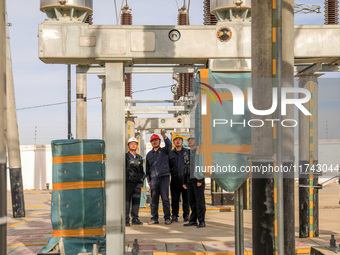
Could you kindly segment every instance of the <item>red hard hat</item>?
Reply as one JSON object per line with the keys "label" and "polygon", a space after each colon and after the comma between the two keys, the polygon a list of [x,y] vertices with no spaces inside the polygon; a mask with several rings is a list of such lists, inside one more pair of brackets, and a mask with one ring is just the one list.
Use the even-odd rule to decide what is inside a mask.
{"label": "red hard hat", "polygon": [[160,139],[160,137],[158,135],[154,134],[151,136],[150,142],[156,139]]}

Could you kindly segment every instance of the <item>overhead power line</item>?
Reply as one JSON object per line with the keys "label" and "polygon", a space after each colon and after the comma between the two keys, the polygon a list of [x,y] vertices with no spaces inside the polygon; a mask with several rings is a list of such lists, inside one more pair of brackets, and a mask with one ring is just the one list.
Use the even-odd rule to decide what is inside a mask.
{"label": "overhead power line", "polygon": [[302,14],[317,13],[321,13],[320,8],[321,10],[321,6],[305,4],[303,3],[299,3],[295,2],[294,5],[294,13],[297,14]]}
{"label": "overhead power line", "polygon": [[[58,102],[60,103],[43,104],[45,105],[30,106],[16,109],[17,111],[33,109],[48,107],[54,106],[67,104],[67,102]],[[172,87],[173,86],[177,84],[173,84],[169,85],[156,87],[140,90],[135,91],[132,93],[140,93],[148,91],[161,89],[168,88]],[[99,99],[103,98],[101,97],[94,97],[90,98],[87,98],[87,101]],[[76,101],[77,100],[73,100],[72,103],[75,103]]]}

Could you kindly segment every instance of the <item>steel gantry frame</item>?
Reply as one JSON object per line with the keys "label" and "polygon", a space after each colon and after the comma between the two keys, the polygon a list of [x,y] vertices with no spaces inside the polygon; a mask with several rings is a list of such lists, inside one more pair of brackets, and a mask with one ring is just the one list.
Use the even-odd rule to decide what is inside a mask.
{"label": "steel gantry frame", "polygon": [[[153,66],[149,64],[194,64],[204,65],[208,63],[213,70],[232,72],[250,71],[249,61],[251,57],[251,24],[235,20],[230,23],[219,23],[215,26],[91,26],[87,24],[78,24],[49,21],[42,23],[39,27],[39,58],[46,63],[56,63],[86,65],[99,65],[93,66],[79,67],[78,72],[97,73],[105,74],[105,88],[103,88],[103,100],[105,97],[105,105],[103,102],[103,114],[111,118],[105,118],[104,130],[107,147],[107,169],[106,173],[107,189],[107,249],[109,254],[114,250],[116,254],[124,254],[125,232],[124,196],[112,196],[112,194],[124,194],[124,156],[122,146],[125,142],[125,125],[126,107],[124,83],[125,72],[144,72],[144,69],[184,73],[197,70],[197,67],[173,66]],[[295,41],[294,45],[295,63],[305,65],[309,64],[322,63],[322,68],[335,68],[328,66],[340,59],[340,26],[295,26]],[[233,34],[232,40],[223,43],[215,36],[221,26],[228,26]],[[175,41],[168,35],[173,31],[180,34],[180,39]],[[137,66],[142,64],[151,66]],[[81,112],[79,116],[85,116]]]}

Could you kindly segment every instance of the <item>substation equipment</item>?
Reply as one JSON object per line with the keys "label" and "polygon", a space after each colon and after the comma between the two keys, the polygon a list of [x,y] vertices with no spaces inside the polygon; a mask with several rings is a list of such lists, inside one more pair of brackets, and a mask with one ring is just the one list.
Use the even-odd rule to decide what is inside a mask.
{"label": "substation equipment", "polygon": [[[128,22],[124,25],[91,25],[85,22],[93,11],[93,0],[41,0],[41,10],[47,14],[47,18],[39,27],[39,57],[45,64],[68,64],[77,65],[77,139],[87,139],[86,118],[86,87],[88,74],[98,74],[103,81],[102,89],[103,119],[103,137],[107,145],[106,182],[106,224],[107,254],[125,254],[124,195],[125,190],[124,175],[125,164],[123,148],[126,140],[126,122],[130,120],[130,130],[139,128],[145,144],[146,130],[164,129],[179,129],[189,131],[192,127],[189,114],[193,106],[193,95],[188,93],[187,97],[175,98],[173,106],[137,106],[138,103],[162,103],[166,101],[138,101],[126,96],[125,85],[127,73],[195,73],[201,68],[208,68],[216,72],[251,72],[251,48],[256,49],[257,45],[252,45],[252,6],[261,5],[261,1],[252,1],[217,0],[205,1],[206,12],[205,19],[206,26],[173,25],[169,26],[133,26]],[[314,84],[314,100],[317,100],[317,72],[340,72],[340,27],[336,25],[300,25],[295,27],[294,47],[295,71],[300,78],[299,87]],[[300,131],[300,155],[306,156],[299,161],[309,161],[309,127],[306,132]],[[146,113],[153,114],[176,114],[175,118],[150,118],[140,119],[133,116]],[[314,104],[314,140],[317,141],[317,104]],[[243,226],[236,223],[238,230],[236,242],[243,240]],[[310,119],[300,119],[301,125],[309,125]],[[317,161],[317,144],[314,144],[314,161]],[[242,246],[236,244],[241,255]],[[240,219],[243,213],[238,212]]]}

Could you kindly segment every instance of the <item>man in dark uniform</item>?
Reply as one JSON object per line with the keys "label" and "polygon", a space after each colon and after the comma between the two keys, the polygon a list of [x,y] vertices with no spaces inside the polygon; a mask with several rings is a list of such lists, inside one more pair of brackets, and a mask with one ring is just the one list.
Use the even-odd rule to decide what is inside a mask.
{"label": "man in dark uniform", "polygon": [[169,158],[169,162],[171,177],[170,188],[171,192],[172,222],[178,222],[179,212],[179,207],[180,197],[182,193],[183,217],[185,222],[189,221],[190,207],[189,209],[188,195],[187,191],[183,186],[183,177],[184,157],[189,154],[189,150],[183,147],[183,139],[181,135],[175,134],[173,141],[175,147],[170,153]]}
{"label": "man in dark uniform", "polygon": [[132,208],[131,213],[132,221],[132,225],[142,225],[143,223],[139,220],[138,215],[139,211],[141,194],[141,190],[143,186],[143,183],[145,176],[143,168],[143,160],[141,156],[136,153],[138,146],[138,142],[136,138],[133,137],[128,140],[128,147],[129,151],[127,152],[125,157],[126,161],[126,226],[130,226],[130,204],[132,201]]}
{"label": "man in dark uniform", "polygon": [[171,141],[166,136],[164,131],[162,129],[161,134],[165,143],[165,147],[161,148],[160,145],[161,140],[159,136],[155,134],[151,136],[150,142],[154,148],[150,151],[149,151],[146,157],[146,172],[151,192],[151,211],[152,217],[149,225],[155,224],[159,224],[158,218],[159,218],[158,212],[159,200],[160,195],[162,200],[163,206],[164,218],[167,225],[171,224],[170,215],[169,190],[170,172],[168,158],[172,145]]}
{"label": "man in dark uniform", "polygon": [[189,222],[183,226],[197,226],[197,228],[202,228],[206,226],[205,221],[205,213],[206,211],[204,189],[205,191],[205,182],[204,178],[199,180],[195,178],[194,174],[195,170],[195,164],[196,144],[194,135],[189,137],[188,141],[190,149],[190,154],[185,157],[184,164],[184,171],[183,175],[184,183],[183,187],[188,190],[189,203],[192,211],[190,217]]}

